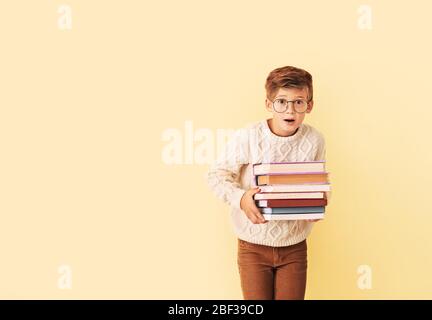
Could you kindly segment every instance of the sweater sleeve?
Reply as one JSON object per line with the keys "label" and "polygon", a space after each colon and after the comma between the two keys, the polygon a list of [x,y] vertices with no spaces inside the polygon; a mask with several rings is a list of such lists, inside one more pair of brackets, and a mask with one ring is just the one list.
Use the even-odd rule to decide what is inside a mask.
{"label": "sweater sleeve", "polygon": [[233,133],[232,137],[228,141],[224,150],[216,160],[210,167],[206,174],[206,179],[210,188],[216,196],[224,202],[235,208],[240,210],[240,201],[246,190],[242,189],[240,185],[240,173],[243,166],[248,164],[249,154],[249,141],[248,134],[246,129],[239,129]]}
{"label": "sweater sleeve", "polygon": [[317,152],[315,156],[315,161],[325,160],[326,156],[326,149],[325,140],[322,134],[319,135],[318,143],[317,141],[318,145]]}
{"label": "sweater sleeve", "polygon": [[[315,161],[319,161],[326,160],[326,146],[324,137],[321,133],[318,141],[318,145],[317,152],[315,157]],[[327,201],[329,201],[331,197],[331,191],[327,192],[324,193],[326,193]]]}

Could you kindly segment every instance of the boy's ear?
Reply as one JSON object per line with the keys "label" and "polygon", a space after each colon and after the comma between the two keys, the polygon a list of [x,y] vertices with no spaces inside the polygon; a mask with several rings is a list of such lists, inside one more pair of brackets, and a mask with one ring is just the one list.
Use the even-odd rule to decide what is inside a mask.
{"label": "boy's ear", "polygon": [[314,102],[313,99],[311,102],[310,100],[306,113],[310,113],[312,111]]}
{"label": "boy's ear", "polygon": [[272,102],[268,99],[266,97],[265,102],[266,110],[270,112],[272,112],[273,111]]}

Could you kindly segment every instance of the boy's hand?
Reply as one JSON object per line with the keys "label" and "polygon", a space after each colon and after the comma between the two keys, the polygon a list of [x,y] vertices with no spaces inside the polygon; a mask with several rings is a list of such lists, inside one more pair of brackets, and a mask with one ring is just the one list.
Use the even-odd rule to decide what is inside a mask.
{"label": "boy's hand", "polygon": [[264,219],[263,215],[261,213],[257,207],[253,198],[254,195],[260,191],[261,190],[258,187],[250,189],[249,190],[245,192],[241,199],[240,204],[240,208],[243,210],[250,221],[255,224],[267,223],[268,221]]}

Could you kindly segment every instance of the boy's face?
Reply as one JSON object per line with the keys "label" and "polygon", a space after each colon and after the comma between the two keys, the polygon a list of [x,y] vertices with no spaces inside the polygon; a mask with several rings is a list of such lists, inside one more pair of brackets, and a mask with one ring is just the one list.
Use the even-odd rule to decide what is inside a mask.
{"label": "boy's face", "polygon": [[[310,113],[313,107],[313,101],[308,102],[306,111],[303,113],[299,113],[295,112],[294,107],[294,103],[288,103],[287,111],[283,112],[276,112],[273,107],[273,102],[266,98],[265,102],[267,110],[273,114],[273,118],[271,122],[271,127],[274,132],[279,135],[284,136],[289,136],[295,133],[297,129],[301,124],[305,117],[306,113]],[[277,99],[284,99],[290,101],[301,99],[308,101],[309,100],[308,91],[307,87],[301,89],[295,88],[279,88],[278,92],[277,92],[273,101]],[[295,120],[293,121],[287,121],[289,120]]]}

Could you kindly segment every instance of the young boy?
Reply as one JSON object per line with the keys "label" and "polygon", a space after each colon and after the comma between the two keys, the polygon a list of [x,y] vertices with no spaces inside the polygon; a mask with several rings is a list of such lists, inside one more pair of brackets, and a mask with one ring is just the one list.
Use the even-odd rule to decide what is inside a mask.
{"label": "young boy", "polygon": [[274,69],[267,77],[265,87],[267,97],[265,101],[266,109],[272,113],[272,118],[255,123],[236,131],[227,144],[225,152],[213,164],[207,174],[208,184],[217,197],[232,206],[231,217],[235,233],[238,238],[238,265],[244,299],[304,299],[306,283],[307,263],[307,249],[306,238],[310,234],[314,220],[274,220],[266,221],[255,204],[254,195],[259,192],[259,188],[254,187],[252,166],[256,163],[271,162],[312,161],[325,160],[325,141],[323,135],[313,127],[303,123],[306,114],[311,112],[313,107],[313,96],[312,77],[307,71],[291,66]]}

